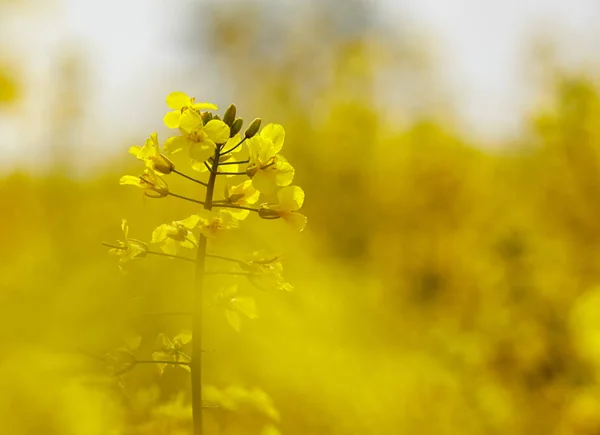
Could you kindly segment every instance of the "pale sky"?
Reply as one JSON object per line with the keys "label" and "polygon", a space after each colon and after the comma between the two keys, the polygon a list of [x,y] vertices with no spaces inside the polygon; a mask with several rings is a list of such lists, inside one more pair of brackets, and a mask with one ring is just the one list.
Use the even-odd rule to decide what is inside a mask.
{"label": "pale sky", "polygon": [[[0,148],[3,153],[0,168],[8,169],[18,161],[43,160],[44,135],[49,127],[48,103],[57,98],[52,85],[59,55],[66,45],[88,56],[90,81],[87,85],[86,121],[73,126],[81,146],[91,157],[113,152],[132,140],[140,141],[161,122],[165,95],[175,89],[187,90],[187,75],[181,65],[183,53],[175,51],[169,43],[184,36],[177,21],[194,0],[22,0],[0,4],[0,59],[7,57],[21,64],[27,97],[16,113],[0,113]],[[600,0],[371,0],[381,13],[381,19],[391,26],[399,25],[413,27],[425,35],[441,77],[451,95],[461,95],[455,102],[465,131],[477,138],[499,139],[501,133],[516,131],[530,97],[526,66],[527,44],[536,33],[545,32],[554,38],[564,63],[575,65],[600,66]],[[97,143],[111,144],[98,151]],[[215,95],[202,95],[203,99],[219,98]],[[303,0],[278,0],[292,4]]]}

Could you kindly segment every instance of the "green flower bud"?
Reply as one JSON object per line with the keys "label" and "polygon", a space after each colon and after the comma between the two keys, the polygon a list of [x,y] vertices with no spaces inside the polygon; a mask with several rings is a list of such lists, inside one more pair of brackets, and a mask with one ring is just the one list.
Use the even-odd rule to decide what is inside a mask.
{"label": "green flower bud", "polygon": [[202,119],[204,124],[206,124],[211,120],[213,119],[213,114],[210,112],[202,112],[201,115]]}
{"label": "green flower bud", "polygon": [[161,153],[158,157],[152,158],[154,165],[154,169],[158,172],[167,175],[173,171],[175,167],[174,163],[163,154]]}
{"label": "green flower bud", "polygon": [[258,210],[258,214],[260,218],[267,219],[277,219],[281,217],[279,213],[279,212],[270,209],[263,206]]}
{"label": "green flower bud", "polygon": [[262,120],[259,118],[255,118],[250,124],[246,130],[244,134],[246,138],[250,138],[256,135],[258,132],[260,128]]}
{"label": "green flower bud", "polygon": [[218,114],[213,114],[212,117],[213,120],[221,120],[221,119]]}
{"label": "green flower bud", "polygon": [[235,104],[231,104],[226,110],[223,116],[223,122],[229,126],[231,127],[233,124],[236,118],[236,108]]}
{"label": "green flower bud", "polygon": [[241,129],[243,125],[243,119],[241,118],[236,118],[230,128],[230,138],[234,137],[237,133],[238,134]]}

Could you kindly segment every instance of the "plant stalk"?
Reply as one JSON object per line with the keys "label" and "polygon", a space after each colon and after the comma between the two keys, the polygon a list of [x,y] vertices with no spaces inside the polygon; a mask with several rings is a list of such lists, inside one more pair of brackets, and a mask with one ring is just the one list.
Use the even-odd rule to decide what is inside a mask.
{"label": "plant stalk", "polygon": [[[196,261],[193,301],[192,334],[192,351],[190,368],[191,372],[192,407],[193,421],[193,435],[204,435],[203,426],[202,377],[202,342],[204,314],[203,309],[205,265],[206,261],[207,240],[205,236],[201,234],[199,238]],[[205,200],[203,205],[205,210],[211,210],[217,174],[220,147],[218,145],[215,150],[213,167],[210,173],[206,188],[206,193]]]}

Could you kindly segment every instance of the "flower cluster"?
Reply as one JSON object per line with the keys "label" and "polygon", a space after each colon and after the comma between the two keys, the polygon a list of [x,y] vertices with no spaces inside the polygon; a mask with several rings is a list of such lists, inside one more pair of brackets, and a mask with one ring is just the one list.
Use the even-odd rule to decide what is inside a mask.
{"label": "flower cluster", "polygon": [[[224,232],[240,227],[240,223],[253,213],[260,218],[268,220],[280,219],[299,231],[304,229],[307,219],[299,211],[304,201],[304,192],[300,187],[292,185],[295,173],[293,166],[280,154],[285,142],[285,129],[279,124],[267,124],[261,131],[261,121],[258,117],[242,132],[243,120],[237,116],[235,105],[231,104],[220,118],[217,106],[208,102],[198,102],[182,92],[173,92],[165,99],[169,110],[163,118],[164,124],[175,132],[161,147],[157,133],[152,133],[142,146],[132,146],[128,152],[145,164],[140,175],[125,175],[120,180],[121,185],[132,185],[143,190],[145,195],[152,198],[172,197],[199,204],[199,211],[190,216],[159,225],[152,233],[151,242],[159,246],[159,250],[152,250],[142,241],[129,238],[126,220],[122,225],[126,240],[111,246],[110,252],[120,257],[119,264],[146,257],[149,253],[194,262],[201,256],[211,256],[206,251],[207,241],[214,241]],[[280,258],[257,252],[248,260],[233,260],[238,265],[237,272],[229,270],[223,273],[244,275],[258,288],[291,291],[293,287],[283,279]],[[235,329],[239,329],[239,313],[250,319],[256,317],[254,301],[237,293],[237,287],[229,287],[218,294],[226,308],[227,318]],[[191,198],[172,192],[166,179],[172,176],[179,176],[203,186],[207,191],[204,199]],[[184,156],[190,168],[199,175],[193,176],[177,168],[172,159],[177,154]],[[221,198],[215,197],[215,187],[218,176],[226,180]],[[180,255],[187,250],[197,250],[197,258]]]}

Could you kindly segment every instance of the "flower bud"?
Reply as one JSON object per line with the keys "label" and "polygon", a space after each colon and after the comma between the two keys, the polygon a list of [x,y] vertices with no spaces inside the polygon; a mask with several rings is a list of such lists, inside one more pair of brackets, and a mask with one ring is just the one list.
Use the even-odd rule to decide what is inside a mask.
{"label": "flower bud", "polygon": [[246,139],[247,138],[251,138],[257,134],[260,128],[261,123],[261,119],[259,118],[255,118],[250,124],[246,130],[244,134]]}
{"label": "flower bud", "polygon": [[155,171],[167,175],[173,171],[175,167],[174,163],[163,154],[161,153],[160,155],[152,159],[154,166]]}
{"label": "flower bud", "polygon": [[213,120],[221,120],[221,119],[218,114],[213,114],[212,117]]}
{"label": "flower bud", "polygon": [[272,210],[268,208],[263,205],[260,209],[259,207],[258,213],[259,217],[260,217],[264,219],[277,219],[281,217],[278,211]]}
{"label": "flower bud", "polygon": [[206,124],[212,119],[213,119],[213,114],[210,112],[202,112],[201,115],[203,123]]}
{"label": "flower bud", "polygon": [[243,125],[243,119],[241,118],[236,118],[230,128],[230,138],[234,137],[237,133],[238,134],[241,129]]}
{"label": "flower bud", "polygon": [[226,110],[223,116],[223,122],[229,126],[230,127],[232,126],[236,118],[236,108],[235,104],[231,104]]}

